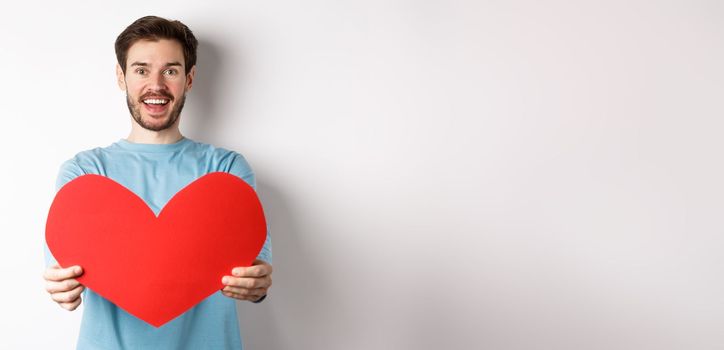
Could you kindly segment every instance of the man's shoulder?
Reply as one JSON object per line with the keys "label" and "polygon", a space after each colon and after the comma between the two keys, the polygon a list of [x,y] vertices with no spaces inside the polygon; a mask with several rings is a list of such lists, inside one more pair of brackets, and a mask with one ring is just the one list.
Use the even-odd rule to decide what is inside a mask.
{"label": "man's shoulder", "polygon": [[104,157],[104,154],[115,147],[115,143],[109,145],[100,147],[102,146],[82,150],[76,153],[70,158],[66,159],[62,165],[63,167],[68,166],[80,166],[87,163],[93,163]]}
{"label": "man's shoulder", "polygon": [[227,156],[231,155],[240,154],[238,152],[222,147],[212,144],[194,140],[192,139],[186,139],[191,143],[192,147],[190,148],[200,151],[220,156]]}
{"label": "man's shoulder", "polygon": [[211,164],[213,164],[217,171],[229,172],[237,175],[241,177],[247,176],[253,172],[246,158],[239,152],[231,149],[210,144],[191,140],[194,144],[194,148],[199,152],[203,152],[206,156]]}
{"label": "man's shoulder", "polygon": [[83,175],[91,173],[98,173],[93,169],[99,169],[99,164],[102,163],[106,150],[114,146],[113,144],[102,147],[96,147],[80,151],[71,157],[62,162],[60,166],[56,187],[57,190],[63,185],[74,178]]}

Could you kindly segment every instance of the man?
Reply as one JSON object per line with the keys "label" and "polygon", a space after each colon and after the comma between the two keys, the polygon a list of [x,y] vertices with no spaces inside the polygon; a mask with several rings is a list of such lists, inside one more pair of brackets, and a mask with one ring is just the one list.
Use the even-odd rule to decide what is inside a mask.
{"label": "man", "polygon": [[[222,171],[237,175],[255,188],[254,174],[243,156],[235,152],[196,142],[182,136],[179,130],[180,115],[184,105],[186,94],[191,90],[195,72],[197,40],[185,24],[148,15],[135,21],[118,36],[115,46],[118,63],[116,70],[118,86],[125,92],[133,126],[128,137],[103,148],[97,148],[81,152],[61,166],[56,186],[56,190],[74,178],[84,174],[99,174],[112,179],[131,190],[142,198],[157,215],[174,194],[199,177],[209,172]],[[271,243],[268,233],[263,249],[251,267],[236,267],[226,276],[219,276],[225,287],[180,316],[158,329],[131,315],[82,285],[75,278],[83,273],[83,266],[59,267],[45,247],[49,267],[45,272],[46,288],[54,301],[67,310],[75,310],[84,299],[85,305],[77,349],[242,349],[234,300],[258,302],[264,299],[271,284]],[[183,280],[183,271],[168,271]]]}

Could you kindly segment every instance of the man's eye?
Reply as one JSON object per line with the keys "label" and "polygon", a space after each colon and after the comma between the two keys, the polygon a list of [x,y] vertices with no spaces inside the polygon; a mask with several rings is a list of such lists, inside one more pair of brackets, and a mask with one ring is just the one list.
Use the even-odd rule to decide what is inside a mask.
{"label": "man's eye", "polygon": [[146,70],[145,72],[145,69],[141,68],[137,68],[139,69],[136,69],[136,73],[141,74],[145,74]]}
{"label": "man's eye", "polygon": [[168,75],[176,75],[177,73],[178,72],[174,69],[169,69],[165,71],[165,74]]}

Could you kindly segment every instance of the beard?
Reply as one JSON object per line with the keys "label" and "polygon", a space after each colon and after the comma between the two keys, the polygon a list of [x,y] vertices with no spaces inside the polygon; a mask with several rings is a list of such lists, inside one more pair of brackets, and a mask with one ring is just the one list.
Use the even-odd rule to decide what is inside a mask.
{"label": "beard", "polygon": [[[161,131],[169,128],[177,121],[184,106],[186,97],[185,92],[181,97],[176,105],[172,109],[167,121],[165,123],[157,125],[149,123],[149,120],[144,120],[141,114],[141,107],[142,101],[133,102],[127,92],[126,97],[127,105],[133,119],[144,129],[152,131]],[[171,99],[169,99],[169,103],[171,103]]]}

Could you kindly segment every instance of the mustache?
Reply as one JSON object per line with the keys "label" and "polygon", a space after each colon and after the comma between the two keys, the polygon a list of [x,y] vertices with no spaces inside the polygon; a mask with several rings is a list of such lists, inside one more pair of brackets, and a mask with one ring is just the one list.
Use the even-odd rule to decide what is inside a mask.
{"label": "mustache", "polygon": [[169,101],[173,100],[173,97],[169,92],[161,90],[162,91],[154,91],[152,92],[150,91],[140,96],[139,101],[142,101],[148,98],[164,98],[169,100]]}

